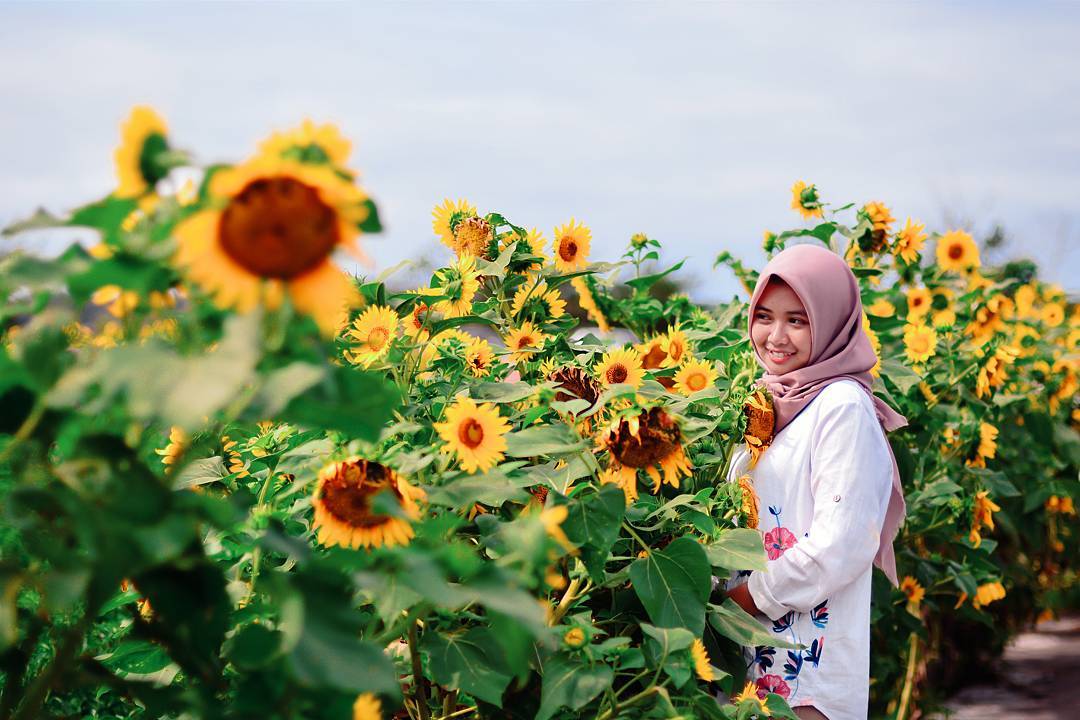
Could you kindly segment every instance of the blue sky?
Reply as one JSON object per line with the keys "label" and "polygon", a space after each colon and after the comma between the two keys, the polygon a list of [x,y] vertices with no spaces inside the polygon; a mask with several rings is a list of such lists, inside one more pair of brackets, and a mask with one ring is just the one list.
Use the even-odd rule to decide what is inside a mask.
{"label": "blue sky", "polygon": [[[519,224],[550,230],[573,216],[592,226],[595,259],[615,260],[631,234],[641,230],[665,243],[664,260],[691,259],[682,275],[697,300],[723,300],[738,290],[733,278],[710,264],[724,248],[759,266],[761,233],[799,225],[788,204],[794,179],[813,181],[836,203],[884,200],[901,222],[909,215],[940,231],[962,226],[979,234],[1000,223],[1012,239],[1002,255],[1034,257],[1046,276],[1076,293],[1080,283],[1080,5],[1023,3],[546,3],[246,4],[0,4],[0,224],[27,215],[42,203],[59,210],[101,196],[113,185],[111,155],[121,119],[133,103],[151,103],[168,119],[174,142],[208,161],[244,159],[270,130],[287,128],[305,117],[338,123],[355,144],[353,162],[383,213],[388,230],[365,245],[381,270],[405,259],[446,260],[430,229],[430,208],[445,197],[466,197],[485,211],[498,210]],[[48,242],[38,235],[20,239],[24,247]]]}

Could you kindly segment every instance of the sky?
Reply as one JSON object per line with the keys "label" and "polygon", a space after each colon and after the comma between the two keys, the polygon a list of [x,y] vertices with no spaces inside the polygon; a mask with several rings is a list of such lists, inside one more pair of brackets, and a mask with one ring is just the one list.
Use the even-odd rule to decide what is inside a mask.
{"label": "sky", "polygon": [[[790,186],[799,178],[817,184],[824,199],[837,205],[883,200],[901,223],[910,216],[939,232],[962,227],[981,237],[1000,224],[1010,240],[991,260],[1028,256],[1040,264],[1043,276],[1076,295],[1080,282],[1080,4],[986,2],[916,3],[489,3],[19,3],[0,4],[0,225],[28,216],[41,204],[56,212],[101,197],[113,187],[112,151],[119,138],[119,123],[134,104],[149,103],[168,120],[172,142],[206,161],[243,161],[271,131],[289,128],[305,118],[337,124],[354,143],[353,163],[380,209],[387,231],[364,241],[378,272],[406,259],[444,264],[450,255],[432,236],[430,210],[445,198],[462,198],[547,234],[573,216],[593,229],[592,259],[615,260],[636,231],[662,241],[664,263],[690,258],[678,278],[700,302],[727,300],[739,290],[734,278],[711,263],[723,249],[760,268],[762,233],[801,226],[790,206]],[[36,233],[19,236],[16,245],[54,253],[68,237]]]}

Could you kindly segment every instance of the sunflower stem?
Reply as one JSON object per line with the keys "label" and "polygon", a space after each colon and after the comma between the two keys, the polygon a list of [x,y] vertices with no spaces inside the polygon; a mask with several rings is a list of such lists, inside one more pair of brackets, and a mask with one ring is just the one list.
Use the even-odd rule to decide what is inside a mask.
{"label": "sunflower stem", "polygon": [[551,620],[549,624],[554,627],[559,622],[569,609],[572,602],[578,598],[577,591],[581,583],[581,578],[573,578],[570,582],[566,590],[559,603],[553,612]]}
{"label": "sunflower stem", "polygon": [[915,672],[917,663],[918,636],[913,631],[910,636],[909,655],[904,684],[901,694],[900,703],[895,720],[904,720],[910,699],[914,683]]}
{"label": "sunflower stem", "polygon": [[430,720],[430,712],[427,697],[427,682],[422,673],[421,661],[418,649],[418,639],[417,628],[419,623],[418,619],[410,623],[408,631],[408,645],[410,654],[413,679],[413,686],[416,702],[421,720]]}
{"label": "sunflower stem", "polygon": [[0,452],[0,463],[6,461],[16,447],[27,439],[33,432],[43,416],[46,409],[45,403],[39,398],[28,415],[20,426],[11,440]]}
{"label": "sunflower stem", "polygon": [[607,720],[621,712],[625,708],[635,704],[655,693],[660,690],[660,686],[653,685],[629,698],[597,716],[597,720]]}
{"label": "sunflower stem", "polygon": [[630,526],[625,520],[622,524],[622,527],[638,542],[642,549],[647,552],[651,549]]}

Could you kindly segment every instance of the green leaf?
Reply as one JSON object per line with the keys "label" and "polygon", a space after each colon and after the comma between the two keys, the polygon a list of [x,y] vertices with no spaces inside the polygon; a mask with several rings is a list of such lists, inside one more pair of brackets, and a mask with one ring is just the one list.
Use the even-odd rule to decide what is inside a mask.
{"label": "green leaf", "polygon": [[724,531],[717,541],[704,546],[710,565],[728,570],[765,570],[767,560],[761,534],[756,530],[748,528],[732,528]]}
{"label": "green leaf", "polygon": [[381,429],[391,418],[392,411],[399,401],[399,396],[394,385],[378,374],[359,371],[353,368],[335,366],[329,369],[322,382],[291,400],[282,413],[283,420],[307,427],[338,430],[352,437],[372,441],[377,440]]}
{"label": "green leaf", "polygon": [[172,480],[173,489],[186,489],[215,482],[225,477],[229,474],[225,467],[221,456],[194,460],[186,464],[181,472]]}
{"label": "green leaf", "polygon": [[276,417],[293,398],[307,391],[326,377],[326,368],[309,363],[295,362],[272,371],[262,377],[259,390],[253,401],[250,411],[262,417]]}
{"label": "green leaf", "polygon": [[541,703],[534,720],[549,720],[560,707],[567,707],[576,712],[584,707],[602,692],[611,686],[614,674],[611,667],[601,664],[590,666],[584,664],[567,654],[559,653],[548,658],[543,665],[543,682],[541,692]]}
{"label": "green leaf", "polygon": [[650,637],[645,644],[645,651],[653,667],[660,667],[672,680],[676,688],[684,686],[692,674],[691,659],[688,651],[694,639],[694,635],[684,628],[657,628],[641,622],[641,630]]}
{"label": "green leaf", "polygon": [[516,402],[531,397],[536,390],[529,382],[499,382],[489,383],[485,382],[474,385],[470,389],[470,397],[477,401],[500,403]]}
{"label": "green leaf", "polygon": [[908,366],[899,360],[893,357],[884,357],[881,361],[881,375],[894,385],[898,389],[901,394],[905,394],[913,387],[923,380],[923,379]]}
{"label": "green leaf", "polygon": [[382,232],[383,228],[380,219],[377,207],[373,201],[368,198],[361,203],[361,206],[366,208],[367,212],[363,220],[357,224],[361,232],[369,234]]}
{"label": "green leaf", "polygon": [[97,658],[105,666],[123,675],[132,674],[148,674],[162,670],[171,663],[171,659],[165,649],[158,645],[142,640],[123,640],[113,652]]}
{"label": "green leaf", "polygon": [[433,632],[425,633],[421,646],[429,657],[429,668],[435,681],[448,688],[461,690],[497,707],[502,707],[502,695],[511,678],[510,674],[504,673],[500,668],[505,666],[503,650],[487,628],[475,627],[462,633],[448,634]]}
{"label": "green leaf", "polygon": [[630,567],[630,578],[634,589],[653,623],[660,627],[684,627],[699,636],[704,632],[705,618],[705,604],[708,598],[711,582],[709,562],[701,545],[691,538],[683,537],[675,540],[662,550],[651,551],[646,557],[637,559]]}
{"label": "green leaf", "polygon": [[567,519],[562,523],[562,528],[571,542],[581,547],[582,559],[595,583],[601,583],[604,578],[604,568],[612,546],[618,536],[622,521],[625,514],[625,496],[622,490],[614,485],[608,484],[602,486],[596,494],[577,499],[570,503]]}
{"label": "green leaf", "polygon": [[507,445],[506,454],[511,457],[527,457],[573,453],[588,448],[588,443],[579,436],[573,428],[564,424],[529,427],[506,435]]}
{"label": "green leaf", "polygon": [[227,642],[224,651],[227,658],[240,669],[251,670],[266,666],[275,659],[280,652],[282,636],[280,632],[270,629],[263,625],[253,623],[244,626]]}
{"label": "green leaf", "polygon": [[633,288],[638,292],[642,292],[648,289],[664,277],[678,270],[682,267],[686,260],[684,259],[662,272],[627,280],[625,284]]}
{"label": "green leaf", "polygon": [[487,473],[476,475],[463,475],[443,485],[428,488],[428,500],[432,504],[462,509],[467,508],[478,502],[491,506],[498,507],[508,500],[523,501],[528,500],[529,494],[497,468]]}
{"label": "green leaf", "polygon": [[777,648],[802,649],[804,645],[791,644],[784,641],[774,634],[769,632],[753,617],[748,614],[730,598],[726,598],[722,605],[709,604],[709,624],[722,635],[744,646],[764,645]]}
{"label": "green leaf", "polygon": [[0,230],[0,235],[7,237],[30,230],[63,227],[66,223],[65,219],[55,216],[42,207],[39,207],[31,217],[13,223]]}

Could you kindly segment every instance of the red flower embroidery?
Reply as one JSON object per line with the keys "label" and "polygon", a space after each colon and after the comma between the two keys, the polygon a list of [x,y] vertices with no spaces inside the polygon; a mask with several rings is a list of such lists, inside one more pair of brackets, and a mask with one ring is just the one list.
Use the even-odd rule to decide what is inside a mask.
{"label": "red flower embroidery", "polygon": [[796,544],[797,540],[794,534],[785,528],[781,527],[777,528],[768,532],[764,536],[764,544],[769,560],[774,560],[778,558],[788,549]]}
{"label": "red flower embroidery", "polygon": [[766,674],[757,679],[756,684],[758,698],[764,700],[769,693],[774,693],[787,700],[791,692],[789,685],[779,676],[774,674]]}

